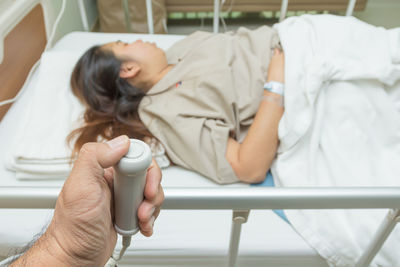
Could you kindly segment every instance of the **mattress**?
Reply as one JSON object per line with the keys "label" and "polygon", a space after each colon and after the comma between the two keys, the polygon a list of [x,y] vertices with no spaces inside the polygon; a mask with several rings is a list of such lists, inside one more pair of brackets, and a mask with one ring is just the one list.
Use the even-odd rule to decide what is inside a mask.
{"label": "mattress", "polygon": [[[131,246],[121,261],[121,266],[220,266],[227,264],[229,243],[232,220],[232,210],[162,210],[155,224],[154,235],[148,238],[138,234],[133,237]],[[291,227],[288,223],[269,210],[256,210],[250,212],[249,218],[242,228],[237,266],[327,266],[325,262]],[[25,245],[51,221],[52,211],[46,210],[2,209],[0,213],[0,258],[13,253],[14,249]],[[11,108],[0,124],[0,186],[31,187],[54,187],[61,190],[63,180],[31,181],[25,181],[17,180],[14,173],[5,169],[4,165],[16,141],[14,137],[17,126],[16,122],[24,118],[24,107],[34,93],[34,85],[37,80],[37,73],[35,73],[21,97]],[[185,36],[169,35],[146,35],[73,32],[64,36],[52,49],[58,51],[75,51],[80,54],[93,45],[117,40],[128,41],[133,41],[139,38],[149,41],[156,42],[159,47],[164,49]],[[163,170],[163,187],[222,187],[196,173],[174,166]],[[223,187],[248,187],[250,185],[239,183]]]}

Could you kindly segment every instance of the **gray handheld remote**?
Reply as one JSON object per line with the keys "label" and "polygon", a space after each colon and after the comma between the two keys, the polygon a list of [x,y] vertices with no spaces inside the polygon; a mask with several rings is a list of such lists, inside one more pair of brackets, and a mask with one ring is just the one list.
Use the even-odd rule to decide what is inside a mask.
{"label": "gray handheld remote", "polygon": [[139,231],[137,214],[137,210],[144,197],[143,194],[146,178],[147,170],[152,161],[151,150],[147,144],[137,139],[130,139],[131,144],[128,152],[114,167],[115,171],[114,182],[114,194],[115,216],[115,228],[117,232],[123,236],[129,236],[133,235]]}

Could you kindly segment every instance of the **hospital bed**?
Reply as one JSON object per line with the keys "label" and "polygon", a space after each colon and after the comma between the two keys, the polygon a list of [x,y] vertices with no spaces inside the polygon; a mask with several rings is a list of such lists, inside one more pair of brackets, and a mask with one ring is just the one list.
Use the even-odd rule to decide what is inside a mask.
{"label": "hospital bed", "polygon": [[[154,235],[149,239],[138,234],[133,239],[133,244],[121,261],[121,265],[132,266],[311,266],[327,266],[324,260],[291,228],[290,224],[271,211],[273,209],[320,209],[389,208],[393,210],[377,232],[376,239],[371,241],[371,245],[360,259],[359,266],[367,266],[395,225],[399,217],[398,206],[400,199],[400,188],[276,188],[254,187],[242,183],[225,186],[217,185],[198,174],[178,167],[169,167],[163,171],[163,185],[166,197],[162,212],[156,222]],[[7,257],[15,248],[23,246],[50,221],[52,209],[64,180],[26,181],[16,179],[15,174],[3,167],[15,143],[16,122],[23,116],[24,108],[35,93],[33,89],[39,74],[34,72],[26,90],[20,98],[11,108],[0,123],[0,219],[1,223],[0,240],[0,257]],[[91,45],[116,40],[132,41],[138,38],[156,42],[161,48],[166,48],[183,36],[156,35],[111,34],[76,32],[65,36],[53,46],[52,51],[83,51]]]}

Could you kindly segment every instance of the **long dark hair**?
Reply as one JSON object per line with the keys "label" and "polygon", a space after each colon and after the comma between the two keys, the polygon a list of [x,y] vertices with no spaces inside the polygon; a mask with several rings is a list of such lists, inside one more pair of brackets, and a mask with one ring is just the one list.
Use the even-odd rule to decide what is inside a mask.
{"label": "long dark hair", "polygon": [[119,76],[120,69],[122,62],[111,51],[101,48],[101,46],[94,46],[84,53],[75,66],[71,78],[71,87],[74,94],[86,106],[86,110],[84,114],[84,120],[85,124],[81,127],[71,132],[67,138],[69,145],[75,141],[73,149],[72,157],[76,156],[83,144],[90,142],[94,142],[101,138],[108,140],[125,133],[131,138],[141,139],[142,140],[146,137],[154,137],[140,120],[138,113],[139,103],[145,95],[144,91],[131,85],[129,82]]}

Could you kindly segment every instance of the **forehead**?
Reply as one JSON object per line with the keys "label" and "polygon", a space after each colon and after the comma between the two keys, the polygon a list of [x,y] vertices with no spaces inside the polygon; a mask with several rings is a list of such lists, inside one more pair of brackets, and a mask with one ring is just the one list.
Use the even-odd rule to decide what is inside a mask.
{"label": "forehead", "polygon": [[117,47],[118,44],[122,43],[122,42],[118,40],[119,41],[111,42],[107,43],[102,45],[101,48],[104,49],[108,49],[112,50],[116,47]]}

